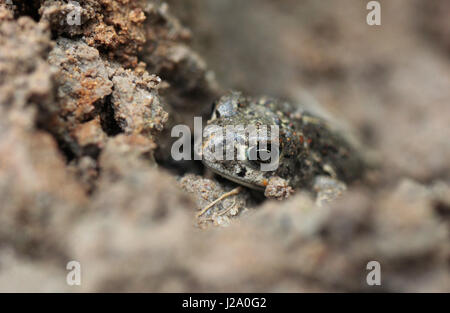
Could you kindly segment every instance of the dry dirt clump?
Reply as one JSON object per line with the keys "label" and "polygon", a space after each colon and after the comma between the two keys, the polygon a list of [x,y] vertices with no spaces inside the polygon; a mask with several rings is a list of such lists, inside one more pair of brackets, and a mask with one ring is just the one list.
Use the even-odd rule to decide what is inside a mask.
{"label": "dry dirt clump", "polygon": [[272,177],[269,181],[264,193],[264,195],[268,198],[272,198],[280,200],[287,199],[293,192],[293,188],[288,185],[286,181],[281,178],[277,177]]}
{"label": "dry dirt clump", "polygon": [[[170,137],[170,126],[181,123],[192,126],[194,116],[208,116],[211,107],[204,103],[210,103],[218,97],[218,88],[212,74],[201,57],[188,46],[192,34],[171,14],[165,2],[144,0],[134,1],[122,0],[118,1],[106,0],[99,1],[85,0],[69,2],[65,1],[45,0],[38,10],[40,20],[50,23],[53,34],[60,37],[56,40],[63,45],[88,45],[80,48],[80,54],[83,49],[87,55],[71,56],[80,61],[84,58],[99,58],[95,56],[100,50],[104,61],[108,60],[115,71],[118,67],[135,69],[135,75],[142,74],[143,80],[153,85],[157,85],[157,79],[144,71],[162,78],[165,88],[158,93],[164,103],[163,109],[153,108],[151,113],[140,112],[141,106],[135,101],[143,101],[147,107],[151,101],[156,108],[160,100],[154,95],[147,99],[136,99],[130,103],[112,104],[119,109],[115,112],[107,102],[105,111],[114,114],[123,128],[129,131],[134,127],[147,131],[154,128],[161,132],[163,123],[168,119],[166,130],[162,133],[162,137]],[[78,77],[72,72],[72,79],[81,79],[78,84],[84,84],[80,90],[75,82],[69,89],[77,93],[77,101],[84,102],[82,106],[77,108],[77,112],[85,112],[89,114],[94,110],[93,106],[101,107],[102,103],[109,99],[95,99],[107,91],[110,82],[103,80],[102,67],[110,67],[106,65],[99,65],[99,77]],[[118,95],[125,90],[120,85],[127,84],[129,79],[135,79],[132,73],[119,70],[121,74],[114,79],[110,77],[118,86],[113,87],[112,100],[119,98],[129,101],[129,94]],[[134,109],[134,123],[139,112],[146,117],[157,114],[154,124],[143,125],[150,122],[139,121],[137,126],[128,125],[127,117]],[[159,159],[170,160],[169,151],[170,142],[160,142],[160,150]],[[68,134],[63,134],[63,143],[73,149],[77,149],[76,144],[66,143],[71,141]],[[136,97],[145,90],[154,87],[143,87],[143,81],[134,92]],[[115,123],[106,126],[114,133],[118,131]],[[74,62],[74,69],[83,65]],[[63,61],[50,59],[51,63]],[[91,66],[95,67],[96,61],[92,60]],[[171,113],[169,120],[165,112]],[[74,43],[62,37],[71,38]],[[57,58],[62,57],[55,50]],[[90,75],[89,71],[80,73]],[[78,21],[73,19],[79,15]]]}
{"label": "dry dirt clump", "polygon": [[[170,14],[167,4],[157,1],[102,0],[100,1],[88,0],[72,1],[72,4],[65,1],[46,0],[42,2],[39,12],[41,19],[49,22],[53,31],[60,35],[76,38],[82,37],[85,42],[90,46],[105,52],[109,60],[118,60],[124,68],[132,68],[145,66],[140,61],[146,62],[149,72],[160,76],[173,86],[168,94],[174,105],[187,111],[197,111],[204,113],[199,106],[198,102],[210,100],[216,96],[214,79],[208,73],[205,63],[187,44],[191,37],[190,31],[182,26],[177,19]],[[79,25],[68,22],[68,12],[75,12],[80,14]],[[80,3],[74,7],[73,3]]]}
{"label": "dry dirt clump", "polygon": [[55,72],[55,80],[59,83],[57,89],[57,101],[59,108],[53,119],[57,123],[45,125],[53,133],[69,158],[75,171],[84,181],[89,183],[87,190],[91,192],[95,185],[95,180],[100,169],[97,162],[98,156],[105,145],[108,138],[122,132],[129,135],[140,134],[152,140],[154,135],[162,130],[167,120],[167,114],[164,110],[162,101],[158,93],[159,78],[154,75],[149,75],[147,71],[137,68],[133,70],[124,68],[115,61],[110,62],[95,48],[91,47],[81,40],[73,40],[59,37],[53,50],[49,52],[48,61],[52,66]]}
{"label": "dry dirt clump", "polygon": [[180,187],[189,193],[194,195],[198,211],[197,215],[198,225],[203,228],[211,224],[225,227],[230,225],[233,219],[249,213],[249,206],[255,206],[248,191],[242,188],[238,189],[219,183],[215,180],[204,178],[200,176],[191,174],[187,174],[179,180]]}
{"label": "dry dirt clump", "polygon": [[[63,1],[58,0],[0,1],[0,291],[131,291],[202,292],[239,291],[243,292],[376,291],[450,291],[450,174],[448,131],[449,57],[424,43],[429,38],[445,38],[445,22],[441,15],[434,21],[428,16],[412,21],[422,6],[445,8],[444,1],[434,5],[410,1],[382,2],[387,28],[371,29],[354,25],[365,18],[360,1],[344,0],[337,5],[313,1],[257,1],[204,1],[174,2],[170,8],[164,1],[98,0]],[[319,182],[328,187],[316,200],[304,190],[292,190],[283,181],[273,180],[268,195],[281,201],[271,199],[206,172],[200,162],[174,162],[170,160],[171,126],[179,122],[192,127],[193,116],[208,117],[212,103],[224,87],[237,87],[252,94],[282,94],[295,100],[317,98],[339,117],[357,128],[379,164],[364,182],[340,187],[325,179]],[[75,260],[81,263],[82,286],[68,286],[66,264]],[[380,262],[382,286],[369,286],[366,282],[368,261]],[[67,16],[80,12],[80,25],[68,25]],[[223,86],[216,82],[210,66],[217,70]],[[299,91],[301,85],[309,92]]]}
{"label": "dry dirt clump", "polygon": [[55,79],[59,82],[58,89],[58,97],[61,107],[60,116],[66,120],[73,120],[73,123],[86,121],[93,118],[99,109],[101,100],[112,93],[113,83],[110,81],[106,65],[97,49],[93,48],[82,42],[63,38],[57,40],[55,48],[49,53],[48,62],[58,69]]}
{"label": "dry dirt clump", "polygon": [[124,69],[115,62],[111,63],[100,57],[98,50],[89,46],[82,41],[77,41],[61,38],[54,49],[50,53],[48,61],[58,70],[56,79],[63,84],[58,86],[58,99],[61,104],[60,116],[71,127],[76,128],[76,124],[85,122],[99,116],[104,123],[105,132],[111,134],[122,131],[126,133],[144,133],[150,136],[152,131],[161,131],[167,119],[167,114],[163,109],[157,90],[160,79],[154,75],[150,75],[145,71]]}
{"label": "dry dirt clump", "polygon": [[2,20],[0,26],[0,44],[1,48],[0,71],[0,100],[2,112],[14,112],[25,111],[31,117],[39,108],[39,113],[37,117],[43,120],[56,109],[54,101],[53,84],[51,67],[46,61],[46,57],[53,45],[50,39],[50,33],[48,28],[43,24],[37,24],[28,17],[22,17],[15,21],[9,20]]}
{"label": "dry dirt clump", "polygon": [[127,67],[136,67],[138,63],[136,55],[146,41],[145,30],[142,26],[146,18],[143,10],[146,9],[147,1],[140,0],[136,1],[123,0],[119,1],[103,0],[99,1],[90,0],[70,1],[62,1],[46,0],[41,2],[39,13],[42,19],[48,21],[56,34],[72,37],[83,36],[86,43],[93,47],[108,51],[109,56],[117,58]]}
{"label": "dry dirt clump", "polygon": [[150,75],[146,72],[139,76],[129,70],[119,68],[114,73],[112,80],[114,86],[114,90],[111,97],[111,102],[114,112],[114,117],[122,131],[128,134],[135,133],[141,133],[149,135],[153,132],[162,131],[164,125],[167,121],[169,115],[162,109],[161,101],[157,91],[158,86],[161,81],[161,79],[154,75]]}
{"label": "dry dirt clump", "polygon": [[87,200],[82,188],[68,171],[64,159],[53,137],[41,129],[42,125],[48,122],[57,110],[51,66],[45,60],[52,46],[49,29],[43,24],[38,24],[28,17],[21,17],[17,20],[2,21],[0,25],[0,180],[1,217],[0,222],[1,242],[12,247],[18,252],[31,256],[62,257],[60,235],[69,224],[73,214],[77,214]]}

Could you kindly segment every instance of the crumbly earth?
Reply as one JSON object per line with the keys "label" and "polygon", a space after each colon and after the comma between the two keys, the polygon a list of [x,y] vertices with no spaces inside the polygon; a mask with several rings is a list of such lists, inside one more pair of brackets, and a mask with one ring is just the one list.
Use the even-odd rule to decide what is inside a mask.
{"label": "crumbly earth", "polygon": [[[66,16],[75,9],[64,1],[52,0],[0,2],[0,291],[115,291],[218,292],[405,291],[423,292],[450,291],[450,145],[448,140],[450,108],[448,44],[432,38],[446,38],[445,15],[432,13],[447,5],[445,1],[383,1],[382,27],[376,29],[365,26],[365,4],[355,0],[334,2],[286,0],[280,3],[267,0],[229,1],[168,1],[81,0],[81,25],[68,25]],[[321,187],[317,199],[303,187],[283,201],[268,200],[244,187],[220,200],[198,217],[200,211],[239,186],[208,173],[198,161],[175,163],[170,158],[170,127],[178,122],[192,126],[193,116],[209,117],[212,102],[228,88],[255,95],[266,94],[290,98],[290,103],[319,101],[332,115],[354,127],[378,167],[361,181],[343,186],[324,177],[313,182]],[[381,263],[382,286],[366,285],[367,263],[375,260]],[[66,264],[73,260],[81,263],[82,277],[81,286],[68,286]],[[270,192],[279,199],[291,192],[284,180],[273,179]]]}
{"label": "crumbly earth", "polygon": [[288,198],[294,191],[292,187],[290,186],[286,180],[278,176],[274,176],[270,178],[269,177],[267,185],[264,191],[264,195],[268,198],[272,198],[276,199],[281,200]]}
{"label": "crumbly earth", "polygon": [[[198,227],[205,228],[212,224],[216,226],[228,226],[232,223],[232,219],[236,219],[246,214],[249,214],[249,207],[255,205],[248,190],[242,188],[238,193],[234,194],[233,187],[226,183],[221,183],[215,180],[204,178],[200,176],[191,174],[187,174],[178,181],[181,187],[189,193],[194,195],[199,212],[197,213]],[[223,200],[217,202],[210,207],[211,203],[223,196]]]}

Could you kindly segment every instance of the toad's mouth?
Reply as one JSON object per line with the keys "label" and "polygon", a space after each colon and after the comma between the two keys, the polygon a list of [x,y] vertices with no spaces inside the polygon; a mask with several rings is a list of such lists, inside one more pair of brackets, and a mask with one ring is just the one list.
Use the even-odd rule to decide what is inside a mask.
{"label": "toad's mouth", "polygon": [[247,180],[237,177],[230,175],[210,166],[205,162],[203,162],[204,165],[213,172],[225,178],[238,184],[242,185],[251,189],[260,191],[264,191],[265,187],[262,184],[252,183]]}

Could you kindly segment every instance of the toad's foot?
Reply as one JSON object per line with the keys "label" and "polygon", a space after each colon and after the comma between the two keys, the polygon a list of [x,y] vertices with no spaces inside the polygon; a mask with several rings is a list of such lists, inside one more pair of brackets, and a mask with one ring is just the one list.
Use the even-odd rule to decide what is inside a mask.
{"label": "toad's foot", "polygon": [[293,192],[293,190],[286,180],[277,176],[276,176],[269,178],[268,184],[265,189],[264,195],[268,198],[273,198],[278,200],[282,200],[288,198]]}

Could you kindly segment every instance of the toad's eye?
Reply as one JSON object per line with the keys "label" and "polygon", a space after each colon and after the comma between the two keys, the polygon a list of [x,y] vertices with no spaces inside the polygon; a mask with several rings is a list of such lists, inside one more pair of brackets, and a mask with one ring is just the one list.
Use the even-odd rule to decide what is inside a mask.
{"label": "toad's eye", "polygon": [[247,150],[247,159],[252,162],[257,163],[270,163],[272,158],[272,150],[278,147],[276,147],[269,143],[267,144],[258,143],[258,145],[254,146],[250,146]]}

